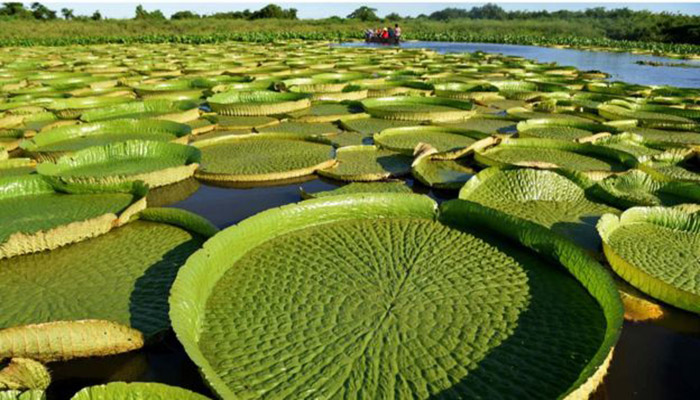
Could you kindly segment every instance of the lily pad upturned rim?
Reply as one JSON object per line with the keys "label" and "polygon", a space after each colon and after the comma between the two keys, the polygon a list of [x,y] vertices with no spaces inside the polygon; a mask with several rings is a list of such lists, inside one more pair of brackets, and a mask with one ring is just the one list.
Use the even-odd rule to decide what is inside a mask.
{"label": "lily pad upturned rim", "polygon": [[[8,325],[0,329],[0,356],[26,357],[45,362],[77,358],[117,354],[141,348],[145,342],[158,338],[158,334],[170,328],[167,316],[154,323],[135,325],[132,321],[128,322],[103,319],[96,319],[94,315],[84,314],[91,307],[83,308],[78,304],[69,307],[71,316],[59,314],[42,315],[37,320],[5,321]],[[136,220],[148,221],[176,227],[198,237],[202,241],[215,235],[219,230],[205,218],[188,211],[175,208],[150,208],[143,210],[129,218],[130,224]],[[85,339],[92,335],[96,335],[93,341]],[[70,333],[66,340],[66,331]],[[52,253],[45,253],[49,258]],[[131,302],[127,297],[124,301]],[[78,242],[77,246],[84,245]]]}
{"label": "lily pad upturned rim", "polygon": [[181,400],[209,400],[209,397],[200,394],[186,389],[161,383],[151,382],[113,382],[100,385],[86,387],[82,389],[73,396],[70,400],[100,400],[108,398],[114,399],[123,398],[150,398],[149,395],[155,395],[162,399]]}
{"label": "lily pad upturned rim", "polygon": [[[43,153],[42,146],[50,145],[72,139],[87,136],[97,136],[105,132],[121,132],[140,133],[153,132],[170,134],[176,139],[185,137],[191,133],[191,127],[187,125],[171,121],[162,120],[136,119],[117,119],[113,120],[71,125],[55,128],[45,132],[41,132],[32,138],[23,141],[19,144],[21,149],[30,153]],[[45,153],[53,153],[62,154],[62,151],[48,151]]]}
{"label": "lily pad upturned rim", "polygon": [[666,181],[658,180],[651,175],[640,169],[633,169],[620,174],[611,176],[598,182],[591,188],[591,192],[597,197],[614,206],[622,209],[641,206],[654,206],[661,205],[639,199],[629,195],[615,187],[615,182],[620,180],[635,181],[640,187],[644,187],[649,195],[656,196],[660,194],[673,197],[678,199],[678,203],[700,203],[700,186],[693,182],[675,181]]}
{"label": "lily pad upturned rim", "polygon": [[269,91],[230,91],[216,94],[206,99],[208,103],[214,111],[222,115],[241,116],[252,116],[275,115],[288,113],[310,107],[311,103],[309,95],[289,92],[284,93]]}
{"label": "lily pad upturned rim", "polygon": [[[191,146],[176,143],[141,140],[130,140],[128,141],[111,143],[106,145],[89,147],[75,152],[70,155],[61,157],[54,162],[42,162],[37,165],[37,173],[50,179],[55,186],[61,187],[65,185],[78,185],[97,186],[128,181],[142,181],[152,188],[164,186],[187,179],[193,175],[201,160],[201,154],[198,148]],[[88,174],[77,176],[71,174],[71,170],[76,167],[83,167],[96,163],[117,162],[120,156],[124,156],[142,159],[148,157],[169,158],[183,163],[177,166],[164,169],[147,171],[131,174],[115,174],[100,176],[92,176]]]}
{"label": "lily pad upturned rim", "polygon": [[292,170],[283,172],[260,174],[239,174],[217,173],[208,172],[205,167],[200,167],[195,173],[195,177],[204,181],[217,182],[223,182],[231,184],[241,183],[244,184],[269,183],[277,181],[281,181],[308,176],[323,169],[333,167],[337,162],[335,158],[331,157],[332,147],[330,144],[312,137],[301,137],[295,135],[272,133],[265,134],[253,133],[221,136],[203,140],[192,143],[191,145],[200,149],[225,143],[246,140],[286,140],[292,142],[300,142],[318,145],[323,145],[328,147],[329,155],[328,159],[320,164],[301,169]]}
{"label": "lily pad upturned rim", "polygon": [[[622,257],[610,243],[610,238],[616,230],[624,226],[642,223],[647,223],[682,231],[691,231],[700,235],[700,220],[697,213],[692,213],[670,207],[656,206],[652,207],[632,207],[618,216],[611,214],[604,215],[597,224],[597,228],[603,242],[603,249],[606,257],[612,269],[626,281],[641,291],[666,303],[685,310],[700,314],[700,294],[694,294],[676,287],[650,274],[635,266],[633,262]],[[638,244],[643,247],[643,242]]]}
{"label": "lily pad upturned rim", "polygon": [[391,178],[396,178],[410,174],[410,162],[405,171],[394,172],[385,170],[384,172],[353,174],[338,174],[334,169],[340,167],[343,162],[340,158],[344,153],[365,152],[379,152],[383,151],[393,153],[392,156],[401,157],[406,157],[406,155],[388,150],[382,149],[378,146],[374,145],[352,145],[338,148],[335,151],[337,163],[327,168],[318,171],[319,175],[342,181],[353,181],[366,182],[384,180]]}
{"label": "lily pad upturned rim", "polygon": [[[410,155],[414,155],[415,148],[408,150],[398,147],[388,145],[382,142],[383,139],[389,136],[405,134],[409,134],[413,132],[438,132],[467,137],[473,139],[475,143],[480,140],[488,137],[491,135],[471,130],[429,125],[417,125],[404,127],[390,128],[381,131],[373,137],[376,144],[383,148]],[[432,156],[434,159],[452,159],[457,158],[464,153],[464,149],[473,146],[474,142],[471,145],[439,152]]]}
{"label": "lily pad upturned rim", "polygon": [[[547,148],[565,151],[569,151],[583,155],[591,155],[604,158],[618,163],[627,168],[634,168],[637,164],[637,159],[631,154],[618,150],[602,146],[598,146],[588,143],[578,143],[555,139],[509,138],[505,138],[495,146],[477,150],[475,154],[476,161],[487,166],[506,166],[510,165],[560,169],[562,166],[544,165],[525,165],[504,163],[488,156],[487,152],[498,147],[503,148]],[[597,171],[585,171],[594,173]]]}
{"label": "lily pad upturned rim", "polygon": [[[468,101],[436,97],[412,96],[402,96],[398,97],[391,97],[373,98],[362,100],[361,103],[366,112],[375,117],[386,119],[418,121],[444,121],[464,119],[468,118],[475,113],[475,108],[474,104]],[[386,104],[404,104],[416,107],[416,110],[411,112],[399,112],[383,109]],[[433,112],[420,110],[420,105],[439,105],[454,108],[454,110]]]}
{"label": "lily pad upturned rim", "polygon": [[[621,332],[623,309],[619,296],[612,280],[602,267],[582,250],[570,242],[537,225],[477,204],[459,200],[444,203],[439,210],[436,203],[426,196],[407,194],[383,194],[333,196],[322,199],[314,199],[265,211],[221,232],[204,244],[203,248],[192,255],[181,269],[172,287],[170,301],[170,315],[174,331],[190,357],[198,366],[206,381],[223,398],[237,398],[217,374],[198,345],[207,301],[214,287],[232,265],[251,249],[272,238],[304,228],[354,219],[404,217],[437,220],[450,224],[468,218],[500,236],[508,238],[564,266],[601,306],[606,322],[605,334],[600,347],[573,384],[561,397],[568,398],[585,398],[600,384],[609,364],[613,348]],[[235,248],[229,245],[235,241]]]}
{"label": "lily pad upturned rim", "polygon": [[[88,194],[127,193],[133,196],[132,202],[118,213],[108,213],[92,218],[73,221],[67,224],[55,226],[47,230],[40,230],[32,233],[14,232],[10,235],[22,234],[18,237],[10,236],[1,245],[0,258],[7,258],[56,248],[81,241],[105,233],[113,228],[128,223],[132,216],[146,208],[146,196],[149,188],[141,182],[127,182],[84,188],[80,187],[60,188],[68,190],[62,191],[40,175],[25,175],[21,176],[0,178],[0,199],[20,198],[27,196],[60,193],[67,196],[74,194]],[[24,244],[19,246],[10,240]]]}
{"label": "lily pad upturned rim", "polygon": [[127,119],[134,114],[155,114],[155,116],[149,115],[148,118],[169,120],[173,121],[182,122],[199,118],[198,102],[183,100],[157,99],[145,99],[141,101],[132,101],[111,106],[92,109],[81,114],[80,119],[85,122],[94,122],[107,121],[117,119]]}

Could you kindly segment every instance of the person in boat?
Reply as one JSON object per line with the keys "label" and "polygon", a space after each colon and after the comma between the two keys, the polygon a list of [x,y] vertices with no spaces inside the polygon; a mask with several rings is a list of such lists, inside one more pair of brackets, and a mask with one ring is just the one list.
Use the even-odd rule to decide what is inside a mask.
{"label": "person in boat", "polygon": [[369,28],[365,30],[365,39],[369,41],[374,38],[374,31],[371,29]]}
{"label": "person in boat", "polygon": [[393,42],[395,41],[395,31],[393,27],[389,27],[388,30],[388,36],[390,41]]}
{"label": "person in boat", "polygon": [[401,28],[398,23],[396,25],[395,23],[394,33],[396,42],[399,42],[401,38]]}
{"label": "person in boat", "polygon": [[385,27],[382,31],[381,38],[385,40],[388,40],[389,38],[389,33],[387,28]]}

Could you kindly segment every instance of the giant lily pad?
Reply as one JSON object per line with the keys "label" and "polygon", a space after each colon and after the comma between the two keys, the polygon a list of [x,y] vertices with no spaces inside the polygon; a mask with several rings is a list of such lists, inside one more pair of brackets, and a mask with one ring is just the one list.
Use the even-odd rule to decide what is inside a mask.
{"label": "giant lily pad", "polygon": [[78,118],[84,113],[92,109],[97,109],[103,107],[107,107],[130,102],[134,99],[131,97],[111,97],[100,96],[98,97],[86,97],[62,99],[55,100],[45,107],[61,118],[68,119]]}
{"label": "giant lily pad", "polygon": [[589,173],[604,173],[619,172],[628,169],[628,165],[636,164],[635,158],[630,154],[613,149],[587,144],[581,144],[553,139],[506,139],[496,146],[478,150],[475,155],[475,159],[482,164],[490,166],[534,166],[542,168],[554,168],[561,167]]}
{"label": "giant lily pad", "polygon": [[697,262],[700,255],[700,220],[697,213],[691,213],[678,209],[658,207],[644,208],[639,207],[627,210],[621,216],[605,215],[598,224],[598,229],[603,240],[606,257],[615,272],[632,285],[648,295],[685,310],[700,313],[700,267]]}
{"label": "giant lily pad", "polygon": [[611,120],[619,120],[636,119],[644,126],[652,128],[665,128],[694,129],[699,127],[700,125],[691,119],[671,114],[650,111],[632,110],[618,105],[608,104],[598,105],[598,113],[602,116]]}
{"label": "giant lily pad", "polygon": [[400,152],[404,154],[412,155],[416,146],[421,143],[427,144],[433,147],[445,158],[455,158],[462,154],[465,149],[473,145],[479,140],[487,136],[478,132],[432,126],[415,126],[411,127],[406,127],[386,129],[374,137],[375,144],[388,149]]}
{"label": "giant lily pad", "polygon": [[[436,212],[437,205],[426,196],[402,194],[342,195],[312,200],[263,212],[217,235],[189,260],[176,279],[171,295],[171,317],[176,334],[209,383],[221,398],[298,398],[335,397],[371,398],[498,397],[587,397],[601,381],[622,323],[622,307],[614,285],[602,267],[573,245],[538,226],[471,203],[454,201]],[[542,253],[504,241],[502,234]]]}
{"label": "giant lily pad", "polygon": [[114,382],[105,385],[93,386],[85,388],[78,392],[71,400],[106,400],[111,399],[156,400],[207,400],[207,397],[185,389],[158,383],[148,382],[136,382],[132,383]]}
{"label": "giant lily pad", "polygon": [[233,91],[220,93],[208,98],[207,101],[214,111],[222,115],[241,116],[260,116],[289,113],[310,107],[311,103],[307,95],[295,93],[280,93],[268,91],[258,91],[250,92]]}
{"label": "giant lily pad", "polygon": [[352,194],[365,193],[413,193],[411,189],[403,181],[391,181],[389,182],[353,182],[336,189],[326,191],[311,193],[307,192],[302,188],[300,188],[301,196],[305,199]]}
{"label": "giant lily pad", "polygon": [[639,168],[658,180],[665,181],[700,182],[700,173],[696,172],[696,168],[693,167],[691,163],[693,157],[693,153],[684,151],[670,151],[653,157],[639,164]]}
{"label": "giant lily pad", "polygon": [[410,96],[396,97],[374,98],[361,101],[364,108],[371,116],[384,119],[412,121],[438,121],[461,120],[471,117],[474,113],[474,108],[473,104],[467,101],[443,98]]}
{"label": "giant lily pad", "polygon": [[348,181],[374,181],[403,176],[410,173],[411,157],[389,150],[384,150],[374,146],[369,146],[359,145],[357,146],[348,146],[339,148],[336,152],[337,164],[327,169],[320,170],[318,173],[323,176],[339,180]]}
{"label": "giant lily pad", "polygon": [[465,121],[457,122],[440,123],[440,125],[452,128],[479,132],[485,134],[510,133],[515,131],[515,122],[511,120],[477,115]]}
{"label": "giant lily pad", "polygon": [[642,171],[635,169],[622,174],[610,176],[595,184],[595,195],[603,199],[608,203],[613,204],[621,208],[627,208],[635,206],[653,206],[664,205],[668,206],[686,203],[700,203],[700,186],[693,182],[659,181]]}
{"label": "giant lily pad", "polygon": [[[47,361],[95,355],[112,354],[133,349],[144,343],[141,334],[147,339],[169,328],[167,299],[170,287],[180,266],[217,229],[200,217],[182,210],[153,208],[140,213],[138,220],[116,229],[105,235],[48,252],[20,256],[0,261],[0,275],[5,283],[0,290],[6,302],[0,314],[0,357],[21,356]],[[26,293],[37,290],[42,287],[42,295],[26,297]]]}
{"label": "giant lily pad", "polygon": [[279,180],[299,177],[313,174],[315,171],[335,165],[335,161],[332,156],[332,147],[325,144],[270,134],[263,135],[255,134],[226,136],[195,142],[194,146],[200,148],[202,155],[202,165],[195,175],[201,179],[215,181],[242,182],[255,182]]}
{"label": "giant lily pad", "polygon": [[115,226],[127,222],[131,215],[145,207],[146,188],[139,184],[126,184],[91,193],[71,194],[59,193],[40,176],[36,175],[0,178],[0,259],[35,252],[52,249],[106,233]]}
{"label": "giant lily pad", "polygon": [[256,128],[257,131],[263,134],[272,133],[283,135],[298,136],[302,137],[307,136],[320,136],[337,134],[339,131],[338,127],[332,123],[328,122],[308,122],[286,121],[285,122],[262,128]]}
{"label": "giant lily pad", "polygon": [[14,158],[10,159],[0,160],[0,177],[6,177],[13,176],[26,175],[34,172],[36,163],[35,161],[28,158]]}
{"label": "giant lily pad", "polygon": [[73,185],[90,187],[132,181],[142,181],[152,188],[168,185],[192,177],[199,164],[201,154],[197,148],[180,144],[154,141],[127,141],[101,146],[91,147],[60,158],[55,163],[49,162],[40,163],[37,167],[37,172],[46,177],[50,177],[58,185]]}
{"label": "giant lily pad", "polygon": [[54,160],[63,155],[69,153],[89,147],[129,140],[168,141],[176,141],[185,142],[191,131],[190,127],[184,124],[168,121],[141,120],[125,119],[59,127],[40,133],[33,138],[22,142],[19,146],[36,158]]}
{"label": "giant lily pad", "polygon": [[0,400],[45,400],[46,398],[45,392],[41,390],[30,390],[26,391],[12,390],[6,391],[0,391]]}
{"label": "giant lily pad", "polygon": [[633,127],[627,129],[625,131],[639,135],[650,145],[662,147],[673,147],[694,145],[699,147],[700,143],[700,133],[687,131],[666,130],[646,128]]}
{"label": "giant lily pad", "polygon": [[460,191],[459,198],[471,201],[541,224],[591,250],[598,250],[600,243],[595,227],[596,222],[604,213],[618,213],[616,209],[601,203],[588,194],[586,190],[593,184],[579,174],[559,170],[513,169],[488,168],[469,180]]}
{"label": "giant lily pad", "polygon": [[344,129],[355,132],[361,133],[365,135],[372,135],[386,129],[407,126],[412,126],[416,124],[412,121],[402,121],[388,120],[376,118],[351,118],[349,119],[345,118],[340,120],[340,126]]}
{"label": "giant lily pad", "polygon": [[412,168],[412,175],[422,183],[427,186],[442,189],[459,190],[470,178],[476,174],[475,170],[461,160],[448,160],[434,159],[429,155],[417,158],[413,163]]}
{"label": "giant lily pad", "polygon": [[89,122],[93,122],[129,118],[152,118],[156,119],[183,123],[195,120],[199,118],[200,114],[197,103],[186,101],[172,101],[160,99],[150,99],[142,101],[127,103],[93,110],[83,113],[80,118],[84,121]]}
{"label": "giant lily pad", "polygon": [[518,122],[517,127],[518,133],[520,137],[555,139],[568,140],[575,140],[587,137],[599,132],[609,132],[613,133],[618,131],[614,127],[601,124],[558,118],[550,119],[534,119]]}

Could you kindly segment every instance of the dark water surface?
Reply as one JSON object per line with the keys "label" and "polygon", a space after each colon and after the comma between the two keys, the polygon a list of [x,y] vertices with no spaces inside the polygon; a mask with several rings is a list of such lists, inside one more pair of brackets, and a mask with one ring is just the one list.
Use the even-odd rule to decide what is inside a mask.
{"label": "dark water surface", "polygon": [[[595,395],[595,399],[634,399],[645,400],[668,399],[700,399],[700,317],[682,313],[672,323],[626,322],[605,382]],[[214,397],[202,380],[195,365],[191,362],[172,332],[168,332],[162,341],[137,352],[102,358],[77,360],[49,365],[55,380],[49,391],[49,399],[67,399],[82,387],[114,381],[147,381],[160,382],[183,387]],[[218,187],[193,181],[174,188],[161,189],[150,205],[168,205],[192,211],[208,219],[222,229],[267,209],[300,201],[299,186],[310,192],[328,190],[338,186],[336,182],[317,179],[307,179],[270,187],[238,188]],[[612,79],[642,84],[671,85],[685,87],[700,87],[700,70],[690,68],[652,67],[633,64],[637,60],[675,62],[679,60],[620,53],[595,52],[523,46],[468,43],[409,42],[402,47],[427,47],[442,52],[483,51],[522,56],[545,62],[555,61],[562,65],[572,65],[584,70],[595,69],[611,73]],[[427,194],[439,201],[456,196],[456,192],[436,192],[409,181],[415,192]],[[366,46],[363,42],[348,45]]]}
{"label": "dark water surface", "polygon": [[[695,60],[689,61],[646,55],[638,55],[626,53],[602,52],[532,46],[482,43],[464,43],[412,41],[401,44],[400,48],[428,48],[441,53],[472,52],[478,51],[523,57],[541,62],[555,62],[560,65],[567,66],[573,66],[581,70],[598,70],[611,74],[611,80],[616,80],[645,85],[668,85],[680,87],[700,87],[700,69],[696,68],[670,67],[664,66],[658,67],[634,64],[636,60],[669,63],[686,63],[700,66],[700,61]],[[386,45],[357,42],[349,42],[341,45],[351,47],[386,47]]]}

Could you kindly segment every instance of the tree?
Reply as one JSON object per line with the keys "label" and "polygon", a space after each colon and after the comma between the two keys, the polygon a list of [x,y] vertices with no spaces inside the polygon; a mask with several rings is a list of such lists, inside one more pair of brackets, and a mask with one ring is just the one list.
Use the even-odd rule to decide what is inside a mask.
{"label": "tree", "polygon": [[19,2],[5,2],[0,9],[0,16],[7,16],[17,18],[32,18],[33,16],[31,12],[24,7],[23,3]]}
{"label": "tree", "polygon": [[42,20],[53,20],[57,18],[57,15],[55,11],[51,10],[42,4],[37,2],[33,2],[30,7],[32,11],[32,15],[33,15],[35,19]]}
{"label": "tree", "polygon": [[64,19],[69,20],[75,18],[73,9],[63,8],[61,9],[61,13],[64,18]]}
{"label": "tree", "polygon": [[95,21],[99,21],[102,20],[102,16],[100,12],[99,11],[95,11],[90,18],[91,19]]}
{"label": "tree", "polygon": [[[445,9],[431,13],[428,18],[433,19],[431,20],[446,21],[452,19],[469,18],[469,12],[463,9],[451,8],[445,8]],[[420,18],[421,16],[417,17]]]}
{"label": "tree", "polygon": [[507,18],[507,13],[499,6],[492,3],[488,3],[480,7],[473,7],[469,12],[469,17],[475,19],[487,19],[502,20]]}
{"label": "tree", "polygon": [[197,19],[201,17],[197,14],[190,11],[179,11],[171,15],[170,19],[174,20],[189,19]]}
{"label": "tree", "polygon": [[140,20],[163,20],[166,18],[160,10],[156,10],[149,12],[144,9],[142,5],[137,5],[135,12],[135,19]]}
{"label": "tree", "polygon": [[385,19],[390,20],[402,20],[403,18],[398,14],[394,12],[385,16]]}
{"label": "tree", "polygon": [[261,9],[252,13],[249,18],[249,19],[253,20],[258,19],[266,19],[270,18],[281,19],[288,19],[297,20],[297,10],[293,8],[287,9],[283,9],[279,6],[274,4],[269,4]]}
{"label": "tree", "polygon": [[362,21],[376,21],[380,19],[376,14],[377,9],[363,6],[351,12],[346,18],[353,19],[358,19]]}

